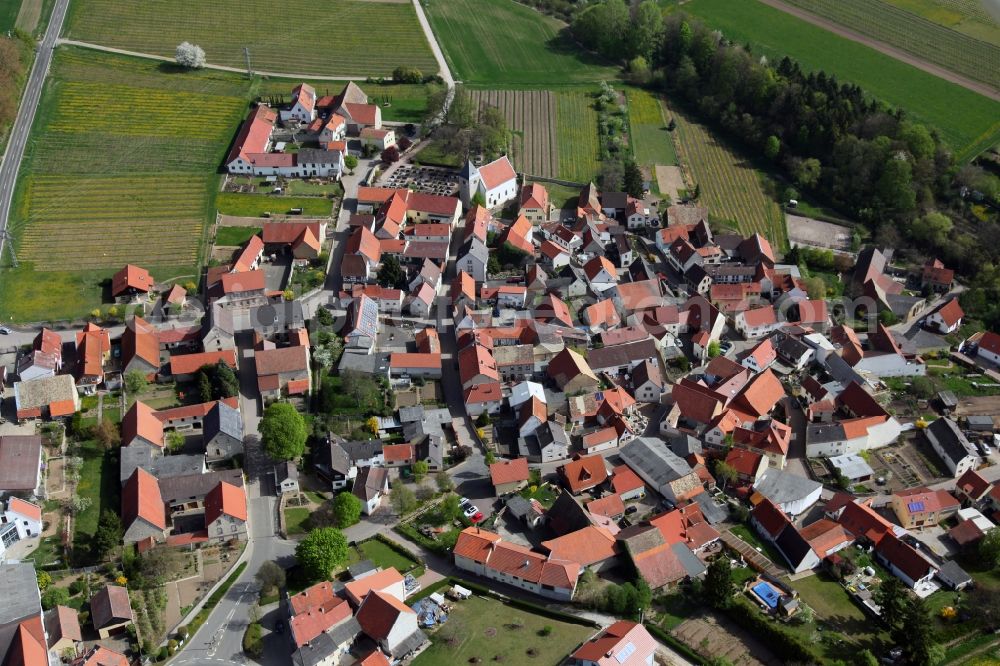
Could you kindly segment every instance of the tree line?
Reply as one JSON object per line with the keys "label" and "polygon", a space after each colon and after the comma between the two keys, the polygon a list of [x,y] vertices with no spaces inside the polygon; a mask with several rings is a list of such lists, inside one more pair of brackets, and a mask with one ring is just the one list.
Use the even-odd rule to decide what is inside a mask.
{"label": "tree line", "polygon": [[[966,275],[975,275],[996,263],[1000,250],[1000,228],[994,212],[980,210],[973,216],[972,201],[959,195],[961,186],[996,202],[1000,189],[1000,179],[972,165],[959,166],[936,130],[910,119],[903,109],[894,108],[866,93],[861,87],[821,71],[807,72],[787,56],[774,63],[680,11],[662,17],[654,0],[629,5],[623,0],[600,0],[577,12],[570,27],[575,38],[587,47],[625,66],[632,82],[668,93],[671,100],[694,112],[736,142],[782,171],[793,186],[809,193],[865,224],[874,234],[876,242],[894,247],[905,239],[922,256],[937,256]],[[991,294],[978,300],[995,303],[1000,281],[993,279],[984,288]],[[1000,311],[991,314],[1000,322]]]}

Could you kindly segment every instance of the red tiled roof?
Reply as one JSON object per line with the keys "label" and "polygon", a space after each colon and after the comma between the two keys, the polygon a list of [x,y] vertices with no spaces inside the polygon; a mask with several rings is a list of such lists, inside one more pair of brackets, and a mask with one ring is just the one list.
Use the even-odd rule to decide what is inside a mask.
{"label": "red tiled roof", "polygon": [[225,163],[228,164],[240,156],[249,161],[249,155],[255,153],[263,153],[267,148],[277,116],[276,112],[265,105],[258,105],[253,112],[244,122],[230,152],[226,158]]}
{"label": "red tiled roof", "polygon": [[453,216],[461,210],[461,202],[457,197],[417,192],[407,192],[406,198],[407,210],[419,212],[437,216]]}
{"label": "red tiled roof", "polygon": [[357,199],[359,204],[381,204],[388,200],[397,192],[404,191],[394,188],[373,187],[365,186],[358,186]]}
{"label": "red tiled roof", "polygon": [[165,505],[161,495],[157,479],[143,468],[137,467],[124,486],[122,493],[122,517],[126,528],[136,520],[141,518],[159,529],[166,529]]}
{"label": "red tiled roof", "polygon": [[623,464],[614,467],[611,480],[612,487],[615,493],[622,494],[630,492],[644,486],[644,482],[631,468]]}
{"label": "red tiled roof", "polygon": [[897,537],[894,533],[888,533],[877,545],[875,550],[912,580],[916,581],[926,576],[933,566],[911,546]]}
{"label": "red tiled roof", "polygon": [[524,481],[528,480],[530,473],[527,458],[517,458],[512,460],[504,460],[494,463],[489,466],[489,470],[492,483],[495,487],[506,484]]}
{"label": "red tiled roof", "polygon": [[373,590],[365,598],[357,612],[356,618],[365,634],[377,641],[386,640],[401,614],[414,614],[414,611],[392,595]]}
{"label": "red tiled roof", "polygon": [[616,556],[618,549],[615,538],[607,529],[591,525],[553,539],[541,542],[541,546],[550,552],[550,558],[554,560],[562,560],[579,563],[583,567],[606,560]]}
{"label": "red tiled roof", "polygon": [[461,532],[456,541],[453,551],[456,556],[461,556],[479,563],[485,563],[491,554],[493,545],[501,540],[500,535],[475,527],[468,527]]}
{"label": "red tiled roof", "polygon": [[300,239],[306,230],[310,230],[315,238],[319,238],[322,234],[322,222],[268,222],[263,225],[262,234],[262,239],[265,245],[291,245]]}
{"label": "red tiled roof", "polygon": [[960,546],[964,547],[980,540],[985,535],[973,520],[963,520],[948,531],[949,536]]}
{"label": "red tiled roof", "polygon": [[239,273],[226,273],[221,276],[220,280],[222,293],[227,295],[229,294],[264,290],[266,286],[265,274],[263,270],[257,270]]}
{"label": "red tiled roof", "polygon": [[969,468],[956,482],[956,491],[963,493],[974,501],[978,500],[982,497],[989,491],[991,484],[977,472]]}
{"label": "red tiled roof", "polygon": [[249,240],[246,245],[241,251],[233,265],[234,272],[249,272],[253,263],[260,256],[264,249],[264,244],[260,236],[255,234]]}
{"label": "red tiled roof", "polygon": [[458,356],[461,382],[464,384],[480,375],[495,381],[499,380],[499,375],[493,355],[483,346],[475,344],[462,349]]}
{"label": "red tiled roof", "polygon": [[598,455],[580,457],[561,466],[557,470],[571,492],[575,494],[594,487],[604,482],[608,476],[607,469],[603,457]]}
{"label": "red tiled roof", "polygon": [[17,497],[12,496],[8,501],[7,506],[7,511],[12,511],[40,522],[42,519],[42,512],[40,506]]}
{"label": "red tiled roof", "polygon": [[390,368],[400,369],[407,368],[422,368],[431,369],[441,367],[441,353],[428,353],[420,352],[416,353],[394,352],[389,354],[389,362]]}
{"label": "red tiled roof", "polygon": [[493,402],[499,402],[502,398],[502,387],[498,381],[493,381],[472,386],[463,391],[463,399],[466,405]]}
{"label": "red tiled roof", "polygon": [[254,353],[254,358],[256,371],[258,376],[275,375],[284,373],[297,372],[308,370],[308,348],[300,346],[261,350]]}
{"label": "red tiled roof", "polygon": [[1000,354],[1000,335],[991,331],[988,331],[983,334],[978,343],[978,349],[987,351],[996,354]]}
{"label": "red tiled roof", "polygon": [[416,452],[413,444],[387,444],[383,446],[383,455],[384,459],[387,463],[413,461],[416,457]]}
{"label": "red tiled roof", "polygon": [[549,204],[549,198],[547,190],[541,184],[532,182],[522,186],[520,197],[520,207],[523,209],[541,209],[547,212]]}
{"label": "red tiled roof", "polygon": [[510,180],[516,179],[517,175],[512,165],[506,156],[502,156],[492,162],[483,166],[478,169],[480,177],[487,190],[496,188]]}
{"label": "red tiled roof", "polygon": [[127,325],[123,333],[121,354],[123,366],[127,366],[132,359],[138,357],[157,370],[160,366],[159,347],[159,334],[156,328],[140,317],[134,317],[132,321]]}
{"label": "red tiled roof", "polygon": [[953,298],[938,308],[935,312],[942,320],[946,326],[950,327],[956,325],[964,316],[964,312],[961,307],[957,298]]}
{"label": "red tiled roof", "polygon": [[372,104],[345,103],[343,107],[355,122],[359,124],[370,125],[374,125],[377,121],[378,107]]}
{"label": "red tiled roof", "polygon": [[657,643],[643,626],[632,621],[620,620],[611,625],[582,645],[571,656],[578,663],[591,662],[599,666],[637,666],[648,663],[648,659],[657,651]]}
{"label": "red tiled roof", "polygon": [[218,485],[207,494],[205,500],[205,519],[206,525],[210,525],[218,518],[223,515],[227,515],[245,522],[247,518],[247,499],[244,489],[221,480]]}
{"label": "red tiled roof", "polygon": [[903,499],[908,511],[911,515],[917,515],[925,513],[937,513],[941,511],[957,510],[960,506],[960,502],[945,490],[930,490],[924,487],[918,487],[895,493],[899,498]]}
{"label": "red tiled roof", "polygon": [[873,543],[878,544],[886,534],[894,533],[892,524],[876,512],[866,503],[850,502],[845,505],[838,522],[857,538],[866,538]]}
{"label": "red tiled roof", "polygon": [[143,268],[128,264],[112,277],[112,296],[116,297],[129,289],[133,289],[142,292],[148,292],[153,289],[154,281],[149,272]]}
{"label": "red tiled roof", "polygon": [[80,368],[79,374],[83,376],[102,377],[104,359],[110,352],[110,335],[108,331],[91,322],[86,325],[76,336],[76,343]]}
{"label": "red tiled roof", "polygon": [[33,343],[33,349],[46,354],[51,354],[61,358],[62,352],[62,340],[58,333],[48,328],[43,328],[35,337]]}
{"label": "red tiled roof", "polygon": [[346,254],[359,254],[365,257],[371,265],[378,262],[381,256],[381,248],[378,240],[372,232],[366,227],[357,227],[349,239],[345,248]]}
{"label": "red tiled roof", "polygon": [[74,666],[129,666],[128,659],[123,655],[101,645],[96,645],[78,662],[74,662]]}
{"label": "red tiled roof", "polygon": [[625,508],[624,503],[618,494],[611,494],[599,499],[591,501],[586,504],[586,508],[590,513],[611,518],[623,515]]}
{"label": "red tiled roof", "polygon": [[753,476],[757,471],[763,458],[762,454],[739,448],[733,448],[727,455],[725,460],[726,464],[734,468],[739,475],[746,476]]}
{"label": "red tiled roof", "polygon": [[586,434],[582,438],[582,445],[586,450],[611,441],[617,442],[618,436],[616,430],[612,427],[606,427]]}
{"label": "red tiled roof", "polygon": [[762,416],[770,412],[781,398],[785,395],[784,388],[776,376],[770,369],[766,369],[754,377],[734,402],[734,406],[740,409],[746,409],[751,415]]}
{"label": "red tiled roof", "polygon": [[757,505],[751,510],[751,514],[764,531],[768,533],[772,539],[777,537],[784,528],[791,524],[784,512],[768,498],[763,497]]}
{"label": "red tiled roof", "polygon": [[183,375],[192,374],[205,365],[214,365],[220,361],[232,368],[236,369],[236,357],[234,349],[189,354],[175,355],[170,356],[170,375]]}
{"label": "red tiled roof", "polygon": [[323,581],[313,585],[298,593],[290,597],[291,615],[296,615],[318,607],[328,607],[339,603],[339,599],[333,589],[331,581]]}
{"label": "red tiled roof", "polygon": [[49,406],[49,413],[50,417],[68,416],[74,413],[77,408],[75,402],[71,399],[52,402]]}
{"label": "red tiled roof", "polygon": [[390,589],[402,583],[404,578],[395,568],[391,567],[366,576],[358,580],[352,581],[345,584],[345,591],[352,602],[359,604],[371,590],[376,590],[388,594]]}
{"label": "red tiled roof", "polygon": [[824,518],[807,525],[799,530],[800,536],[807,541],[812,548],[821,559],[837,549],[843,544],[853,542],[853,537],[837,522]]}
{"label": "red tiled roof", "polygon": [[154,410],[141,401],[136,401],[122,420],[122,443],[127,446],[137,437],[141,437],[150,443],[163,448],[164,442],[163,423],[156,416]]}

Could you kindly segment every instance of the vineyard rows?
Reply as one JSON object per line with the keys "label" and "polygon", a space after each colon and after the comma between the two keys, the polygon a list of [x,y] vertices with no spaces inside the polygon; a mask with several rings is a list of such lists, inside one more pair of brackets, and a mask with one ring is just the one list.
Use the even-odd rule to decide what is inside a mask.
{"label": "vineyard rows", "polygon": [[727,149],[701,125],[689,119],[679,112],[673,109],[680,161],[689,173],[688,180],[700,190],[699,203],[707,208],[714,219],[730,222],[743,234],[762,233],[777,249],[787,246],[783,215],[779,206],[763,192],[759,173],[751,167],[743,164],[744,160]]}
{"label": "vineyard rows", "polygon": [[557,96],[557,115],[559,166],[559,177],[565,179],[581,183],[587,183],[595,179],[598,169],[599,144],[598,139],[598,116],[593,107],[593,100],[589,94],[575,92],[559,92]]}
{"label": "vineyard rows", "polygon": [[848,27],[853,30],[896,47],[969,78],[1000,88],[1000,46],[977,39],[880,0],[786,0],[791,4]]}
{"label": "vineyard rows", "polygon": [[490,106],[498,109],[503,113],[509,129],[521,137],[519,150],[515,151],[514,162],[517,169],[531,175],[554,177],[558,174],[559,159],[556,135],[556,103],[554,94],[546,91],[484,91],[478,90],[471,93],[473,104],[480,109]]}
{"label": "vineyard rows", "polygon": [[203,48],[210,63],[245,68],[244,46],[249,47],[253,67],[259,70],[324,75],[389,75],[397,65],[410,65],[430,74],[437,72],[436,63],[417,20],[414,8],[410,2],[372,2],[360,0],[287,0],[279,5],[265,0],[145,0],[140,2],[113,0],[74,0],[67,21],[67,37],[128,50],[172,57],[177,44],[183,41],[199,44]]}

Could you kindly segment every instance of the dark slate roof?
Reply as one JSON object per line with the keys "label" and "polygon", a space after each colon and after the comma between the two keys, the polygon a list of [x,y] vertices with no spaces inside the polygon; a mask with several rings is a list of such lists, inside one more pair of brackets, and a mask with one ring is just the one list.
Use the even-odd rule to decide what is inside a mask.
{"label": "dark slate roof", "polygon": [[567,490],[563,490],[548,510],[547,517],[549,525],[556,534],[560,536],[588,527],[591,523],[586,511],[573,497]]}
{"label": "dark slate roof", "polygon": [[243,480],[242,469],[205,472],[204,474],[194,474],[163,479],[159,479],[159,486],[164,503],[179,502],[191,497],[202,498],[206,495],[222,481],[229,483],[238,487],[243,487]]}
{"label": "dark slate roof", "polygon": [[353,643],[362,630],[356,618],[352,617],[347,620],[335,626],[326,632],[322,632],[307,644],[292,653],[292,663],[296,666],[315,666],[325,661],[344,644]]}
{"label": "dark slate roof", "polygon": [[948,560],[943,563],[938,571],[937,576],[950,585],[959,586],[972,582],[972,577],[960,567],[957,563],[952,560]]}
{"label": "dark slate roof", "polygon": [[360,460],[366,460],[374,457],[381,453],[383,448],[383,441],[379,439],[371,440],[345,441],[339,444],[352,462],[356,462]]}
{"label": "dark slate roof", "polygon": [[423,405],[415,405],[417,406],[405,407],[401,407],[399,410],[399,419],[401,423],[418,422],[424,417],[424,409]]}
{"label": "dark slate roof", "polygon": [[210,440],[220,433],[242,442],[242,421],[240,411],[219,400],[206,415],[203,422],[203,436],[206,442]]}
{"label": "dark slate roof", "polygon": [[675,554],[689,577],[695,578],[705,573],[707,569],[703,562],[683,543],[679,542],[671,545],[671,549]]}
{"label": "dark slate roof", "polygon": [[698,504],[701,511],[707,522],[712,525],[716,525],[723,522],[730,516],[727,508],[717,503],[708,492],[703,491],[694,496],[693,500]]}
{"label": "dark slate roof", "polygon": [[782,530],[775,542],[775,544],[791,567],[794,569],[803,561],[811,550],[811,546],[801,535],[797,529],[791,528],[787,528]]}
{"label": "dark slate roof", "polygon": [[275,328],[286,330],[297,328],[303,328],[305,320],[301,301],[283,301],[277,304],[267,304],[250,308],[250,323],[254,330],[259,333]]}
{"label": "dark slate roof", "polygon": [[3,602],[0,606],[0,625],[5,625],[12,622],[17,622],[30,616],[37,615],[41,612],[40,599],[34,565],[30,562],[7,562],[0,565],[0,589],[3,589]]}
{"label": "dark slate roof", "polygon": [[695,454],[701,454],[703,451],[702,442],[696,438],[692,436],[672,428],[665,433],[665,437],[672,452],[685,459],[688,455]]}
{"label": "dark slate roof", "polygon": [[154,456],[151,449],[146,446],[127,446],[120,449],[120,481],[123,485],[131,476],[137,467],[141,467],[160,480],[179,476],[199,474],[205,469],[204,454],[177,454],[165,456],[160,455]]}
{"label": "dark slate roof", "polygon": [[603,208],[625,209],[627,206],[628,195],[624,192],[605,192],[600,195],[600,203]]}
{"label": "dark slate roof", "polygon": [[353,580],[357,579],[364,574],[377,571],[378,567],[370,560],[365,559],[348,567],[347,570]]}
{"label": "dark slate roof", "polygon": [[924,431],[926,437],[932,444],[936,442],[938,446],[951,460],[954,465],[969,455],[977,455],[975,450],[953,420],[942,417],[931,423]]}
{"label": "dark slate roof", "polygon": [[345,476],[349,473],[351,466],[351,462],[347,454],[341,445],[341,440],[332,437],[328,439],[328,444],[317,448],[314,457],[314,463],[321,474],[328,474],[332,472]]}

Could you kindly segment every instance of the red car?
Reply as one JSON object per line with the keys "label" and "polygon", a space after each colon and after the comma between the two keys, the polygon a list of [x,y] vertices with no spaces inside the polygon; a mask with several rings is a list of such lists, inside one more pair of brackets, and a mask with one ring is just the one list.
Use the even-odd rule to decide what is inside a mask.
{"label": "red car", "polygon": [[470,519],[473,524],[476,524],[483,520],[484,517],[482,512],[476,512],[474,516]]}

